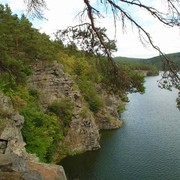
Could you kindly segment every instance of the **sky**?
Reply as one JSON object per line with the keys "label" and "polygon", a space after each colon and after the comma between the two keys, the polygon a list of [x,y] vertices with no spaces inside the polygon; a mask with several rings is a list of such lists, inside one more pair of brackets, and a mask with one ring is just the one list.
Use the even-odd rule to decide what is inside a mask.
{"label": "sky", "polygon": [[[48,20],[33,19],[29,18],[35,28],[39,29],[42,32],[44,32],[52,37],[54,32],[55,32],[59,29],[65,29],[67,26],[79,24],[79,19],[74,17],[84,8],[83,0],[70,0],[58,1],[46,0],[47,6],[48,9],[44,11],[44,17]],[[166,27],[158,22],[157,20],[150,17],[148,13],[143,12],[140,10],[127,7],[129,12],[134,16],[135,16],[137,21],[142,24],[145,29],[150,33],[153,40],[154,44],[160,47],[161,51],[165,53],[171,53],[180,52],[180,27],[172,28]],[[117,24],[116,35],[117,45],[118,51],[113,56],[119,56],[139,58],[148,58],[160,55],[159,53],[146,43],[146,47],[140,42],[137,31],[136,29],[131,27],[131,25],[127,22],[126,32],[123,32],[120,23]],[[16,0],[0,0],[0,3],[4,4],[7,3],[10,7],[13,13],[20,14],[27,14],[25,5],[23,0],[18,0],[18,4]],[[107,17],[103,19],[96,21],[98,26],[106,27],[109,36],[112,40],[114,37],[114,29],[112,16],[107,12]],[[152,5],[155,5],[156,8],[160,7],[162,10],[163,6],[159,0],[151,0]],[[98,6],[95,7],[99,8]]]}

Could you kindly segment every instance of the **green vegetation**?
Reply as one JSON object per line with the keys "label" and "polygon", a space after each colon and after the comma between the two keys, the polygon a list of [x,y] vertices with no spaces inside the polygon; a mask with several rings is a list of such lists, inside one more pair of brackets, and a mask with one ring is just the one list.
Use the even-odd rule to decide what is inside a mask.
{"label": "green vegetation", "polygon": [[131,67],[133,69],[139,72],[143,72],[141,73],[145,72],[146,73],[147,71],[147,76],[159,75],[157,74],[159,74],[159,70],[158,69],[155,65],[151,64],[146,64],[146,59],[131,58],[123,57],[118,57],[114,58],[115,60],[116,61],[121,65],[127,65]]}
{"label": "green vegetation", "polygon": [[95,113],[96,113],[102,108],[104,103],[103,100],[98,93],[95,87],[94,88],[94,84],[90,81],[84,80],[80,80],[78,83],[80,89],[85,99],[88,103],[89,105],[89,109]]}
{"label": "green vegetation", "polygon": [[59,117],[61,124],[62,122],[63,127],[67,127],[69,124],[72,118],[73,113],[74,105],[70,98],[64,97],[66,98],[62,98],[60,101],[56,101],[51,104],[48,108],[50,112],[52,112]]}
{"label": "green vegetation", "polygon": [[[53,146],[63,139],[63,136],[61,128],[59,121],[57,117],[52,115],[48,115],[41,111],[32,107],[27,107],[22,110],[21,114],[24,116],[25,120],[24,126],[22,131],[25,142],[27,143],[26,148],[28,152],[35,153],[39,157],[41,161],[47,161],[47,157],[49,154],[53,155],[49,152],[51,151],[51,146]],[[49,159],[52,157],[48,157]]]}
{"label": "green vegetation", "polygon": [[[45,34],[40,33],[37,29],[33,28],[32,25],[27,18],[23,15],[19,19],[17,15],[13,15],[9,7],[7,6],[0,5],[0,89],[5,95],[10,97],[16,110],[25,117],[25,122],[22,131],[25,142],[27,151],[33,153],[37,154],[41,161],[51,162],[57,160],[59,155],[64,155],[70,153],[67,146],[66,148],[63,144],[63,140],[68,130],[73,115],[74,105],[70,98],[65,97],[49,105],[48,110],[44,109],[39,100],[39,97],[41,93],[38,89],[28,88],[27,85],[27,78],[32,73],[31,66],[39,61],[45,61],[50,63],[54,60],[64,65],[64,70],[70,74],[75,83],[75,87],[82,92],[82,99],[87,106],[88,107],[83,107],[83,110],[80,115],[84,117],[95,114],[101,110],[106,105],[101,95],[101,90],[118,95],[127,101],[126,94],[128,92],[144,92],[143,81],[144,83],[144,77],[135,71],[133,69],[130,65],[121,65],[118,67],[121,73],[117,75],[104,56],[97,56],[90,52],[81,51],[73,44],[65,46],[61,40],[57,38],[53,41]],[[123,108],[119,107],[119,111],[122,112]]]}
{"label": "green vegetation", "polygon": [[[164,68],[165,68],[163,63],[162,58],[161,56],[157,56],[152,58],[147,59],[133,58],[121,57],[117,57],[113,58],[116,59],[114,60],[121,64],[128,64],[133,67],[133,68],[137,70],[141,70],[148,71],[148,75],[157,75],[159,70],[164,70]],[[173,62],[179,66],[180,64],[180,52],[178,53],[167,54],[167,58],[171,60]]]}
{"label": "green vegetation", "polygon": [[[12,15],[11,9],[7,6],[0,5],[0,35],[0,70],[4,72],[2,76],[1,72],[0,80],[4,79],[8,80],[0,88],[5,91],[9,88],[14,88],[15,84],[25,83],[27,75],[29,75],[31,72],[29,65],[37,60],[53,60],[55,57],[55,46],[46,34],[41,34],[38,30],[34,29],[28,19],[23,15],[19,19],[17,15]],[[6,75],[6,78],[2,77]]]}
{"label": "green vegetation", "polygon": [[121,103],[123,104],[119,104],[117,108],[118,113],[120,114],[125,111],[125,103]]}

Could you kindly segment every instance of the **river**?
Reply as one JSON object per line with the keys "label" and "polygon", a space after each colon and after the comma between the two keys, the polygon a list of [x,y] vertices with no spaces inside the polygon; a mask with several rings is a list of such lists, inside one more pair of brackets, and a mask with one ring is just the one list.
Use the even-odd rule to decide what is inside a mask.
{"label": "river", "polygon": [[157,87],[157,81],[160,77],[157,76],[153,77],[147,77],[145,82],[146,92],[142,95],[138,93],[130,94],[129,97],[130,102],[126,106],[126,110],[121,117],[124,121],[124,126],[117,130],[101,132],[101,149],[96,151],[86,153],[66,158],[60,162],[63,166],[68,177],[68,180],[74,179],[85,180],[180,180],[180,112],[176,107],[175,101],[177,96],[178,91],[174,89],[173,91],[162,90]]}

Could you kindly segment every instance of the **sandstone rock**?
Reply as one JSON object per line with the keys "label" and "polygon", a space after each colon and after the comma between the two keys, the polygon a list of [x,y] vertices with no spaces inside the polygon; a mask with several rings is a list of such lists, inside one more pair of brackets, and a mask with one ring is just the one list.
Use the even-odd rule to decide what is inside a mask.
{"label": "sandstone rock", "polygon": [[40,62],[33,66],[33,71],[32,75],[29,76],[28,82],[29,86],[33,88],[38,89],[41,93],[39,98],[41,102],[45,109],[49,105],[54,101],[59,99],[65,96],[69,91],[72,84],[72,80],[68,77],[68,75],[63,72],[62,67],[61,65],[56,62],[52,63],[54,64],[50,64],[42,63]]}
{"label": "sandstone rock", "polygon": [[8,141],[6,140],[0,139],[0,154],[4,154],[7,147],[7,145]]}
{"label": "sandstone rock", "polygon": [[19,114],[20,113],[16,113],[9,118],[14,122],[17,127],[22,128],[22,126],[24,122],[24,117]]}
{"label": "sandstone rock", "polygon": [[25,144],[23,140],[22,135],[20,129],[21,128],[16,127],[15,123],[12,122],[12,123],[6,126],[0,135],[0,139],[3,141],[6,141],[6,149],[2,150],[5,151],[3,152],[8,154],[10,153],[14,153],[20,155],[22,155],[24,151],[25,153],[25,147],[24,149]]}
{"label": "sandstone rock", "polygon": [[0,172],[0,180],[24,180],[23,178],[23,174],[25,173],[19,172]]}
{"label": "sandstone rock", "polygon": [[104,130],[108,130],[115,129],[119,128],[123,126],[123,121],[119,119],[111,117],[109,121],[109,117],[107,117],[100,115],[102,116],[98,116],[97,118],[98,120],[96,121],[99,129]]}
{"label": "sandstone rock", "polygon": [[[34,156],[30,155],[27,154],[25,150],[25,144],[22,137],[21,130],[22,126],[24,122],[24,117],[14,110],[10,98],[9,98],[5,96],[0,92],[0,180],[43,180],[47,178],[39,172],[38,173],[38,168],[36,169],[30,169],[28,165],[32,161],[37,160]],[[63,168],[58,166],[55,168],[54,166],[48,165],[41,163],[38,167],[42,170],[40,171],[48,172],[52,174],[51,179],[54,180],[58,179],[62,180],[66,180],[65,174]]]}
{"label": "sandstone rock", "polygon": [[28,168],[27,170],[27,166],[26,162],[23,157],[21,157],[15,154],[11,153],[12,154],[0,154],[0,171],[3,172],[27,172]]}
{"label": "sandstone rock", "polygon": [[11,116],[14,112],[13,106],[10,98],[6,96],[5,97],[1,91],[0,92],[0,115],[4,117],[8,117]]}
{"label": "sandstone rock", "polygon": [[100,148],[99,141],[100,141],[100,137],[99,133],[98,128],[93,117],[91,116],[87,117],[82,119],[83,120],[74,119],[70,124],[70,128],[65,138],[65,140],[64,144],[69,147],[69,149],[73,152],[81,152],[86,151],[95,150]]}
{"label": "sandstone rock", "polygon": [[106,91],[102,89],[98,86],[97,87],[99,92],[101,92],[100,94],[105,101],[105,105],[103,109],[102,109],[95,115],[96,123],[99,129],[104,130],[116,129],[122,127],[123,123],[123,122],[120,118],[120,116],[118,112],[117,113],[117,108],[120,103],[122,103],[120,98],[117,96],[113,95],[109,95]]}
{"label": "sandstone rock", "polygon": [[23,180],[44,180],[43,176],[41,176],[40,172],[36,171],[33,171],[29,170],[29,171],[24,173],[22,177],[23,177]]}
{"label": "sandstone rock", "polygon": [[30,170],[27,168],[27,164],[26,160],[22,157],[20,157],[14,154],[7,154],[5,155],[0,155],[0,180],[23,180],[43,180],[43,178],[38,171],[34,171]]}
{"label": "sandstone rock", "polygon": [[[65,138],[64,145],[68,147],[72,152],[77,151],[84,151],[96,149],[100,147],[99,142],[100,138],[98,128],[96,125],[94,118],[92,114],[83,119],[81,114],[83,106],[87,106],[82,103],[80,91],[73,89],[73,81],[69,75],[63,72],[62,66],[55,62],[55,63],[50,65],[46,64],[40,63],[33,67],[33,75],[30,76],[28,81],[30,87],[38,89],[41,93],[40,95],[40,99],[45,109],[54,101],[58,101],[63,97],[70,97],[73,102],[75,106],[73,113],[73,117],[68,130],[67,134]],[[38,78],[38,82],[36,81]]]}
{"label": "sandstone rock", "polygon": [[52,165],[41,163],[33,162],[29,162],[28,165],[30,170],[34,170],[39,172],[43,178],[43,180],[66,180],[66,178],[63,167],[61,166],[56,165]]}

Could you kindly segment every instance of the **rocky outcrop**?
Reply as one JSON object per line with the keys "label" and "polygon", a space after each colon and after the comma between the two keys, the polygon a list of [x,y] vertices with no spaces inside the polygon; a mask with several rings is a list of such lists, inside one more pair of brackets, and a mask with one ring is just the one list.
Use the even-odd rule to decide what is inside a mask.
{"label": "rocky outcrop", "polygon": [[72,85],[73,83],[69,75],[65,74],[63,71],[63,66],[62,66],[56,62],[55,62],[51,64],[40,62],[32,66],[33,70],[33,73],[29,76],[28,83],[31,88],[35,88],[36,89],[40,92],[40,96],[39,99],[42,105],[46,108],[53,102],[56,100],[60,99],[68,95],[70,90],[72,89]]}
{"label": "rocky outcrop", "polygon": [[25,147],[25,144],[22,137],[21,131],[22,125],[24,122],[24,117],[14,110],[13,105],[10,98],[5,96],[0,92],[0,125],[1,123],[0,130],[0,150],[1,154],[9,154],[13,153],[18,155],[21,156],[24,154],[25,150],[24,145]]}
{"label": "rocky outcrop", "polygon": [[100,138],[97,125],[96,124],[93,116],[88,109],[86,113],[83,112],[86,105],[82,100],[81,95],[79,90],[74,88],[74,83],[70,76],[63,71],[63,66],[55,62],[51,64],[39,63],[33,66],[33,72],[28,81],[30,88],[36,88],[40,93],[39,100],[46,110],[48,106],[55,101],[57,101],[65,97],[69,97],[75,105],[73,113],[73,117],[69,125],[68,131],[64,141],[64,145],[68,147],[71,152],[83,151],[92,150],[100,148],[99,142]]}
{"label": "rocky outcrop", "polygon": [[80,119],[75,119],[71,122],[70,127],[70,128],[65,139],[65,143],[69,148],[71,152],[81,152],[86,151],[99,149],[100,147],[99,143],[100,139],[100,137],[97,126],[96,125],[94,119],[92,115],[89,115],[89,117],[85,117]]}
{"label": "rocky outcrop", "polygon": [[27,162],[24,157],[16,155],[17,154],[11,153],[9,154],[0,154],[0,180],[2,179],[7,180],[11,179],[20,180],[18,179],[30,180],[34,179],[35,180],[43,180],[43,178],[39,172],[37,171],[33,171],[28,168],[27,163]]}
{"label": "rocky outcrop", "polygon": [[[75,106],[73,112],[72,118],[68,125],[66,135],[62,143],[62,147],[68,147],[68,153],[74,153],[100,149],[99,141],[100,141],[99,129],[114,129],[122,126],[122,122],[119,118],[119,114],[117,112],[117,107],[120,99],[114,96],[109,96],[105,91],[100,88],[101,92],[101,96],[105,99],[105,106],[99,112],[94,115],[88,108],[79,91],[78,88],[74,88],[74,83],[70,75],[64,73],[63,66],[55,62],[50,64],[38,62],[38,63],[32,66],[33,73],[29,76],[28,83],[29,88],[36,90],[39,94],[38,98],[45,112],[47,111],[49,106],[54,102],[66,97],[70,98]],[[63,168],[57,165],[51,165],[38,162],[38,158],[27,153],[25,149],[25,144],[21,132],[22,126],[24,122],[24,117],[19,114],[14,108],[10,98],[5,96],[0,91],[0,179],[12,179],[39,180],[43,179],[48,180],[65,180],[66,178]]]}
{"label": "rocky outcrop", "polygon": [[42,163],[32,162],[28,162],[28,166],[31,171],[33,172],[36,171],[34,172],[39,172],[40,174],[43,178],[43,180],[66,180],[66,176],[64,172],[64,170],[62,166],[55,165]]}
{"label": "rocky outcrop", "polygon": [[[22,137],[21,130],[24,121],[24,117],[19,114],[14,108],[10,98],[5,96],[0,91],[0,180],[42,180],[66,180],[65,174],[63,169],[61,166],[53,165],[48,165],[41,163],[36,162],[36,158],[29,158],[33,156],[31,156],[26,152],[25,148],[25,144]],[[46,178],[46,175],[41,171],[47,171],[47,167],[49,167],[48,170],[49,174],[51,171],[51,178]],[[33,168],[37,166],[40,168]]]}
{"label": "rocky outcrop", "polygon": [[104,90],[99,86],[97,86],[97,89],[102,98],[106,101],[105,102],[104,108],[103,108],[95,115],[96,123],[97,124],[99,129],[103,130],[107,130],[116,129],[122,127],[123,123],[123,122],[120,118],[120,116],[117,110],[120,103],[121,105],[122,103],[121,99],[117,96],[113,95],[110,95]]}

